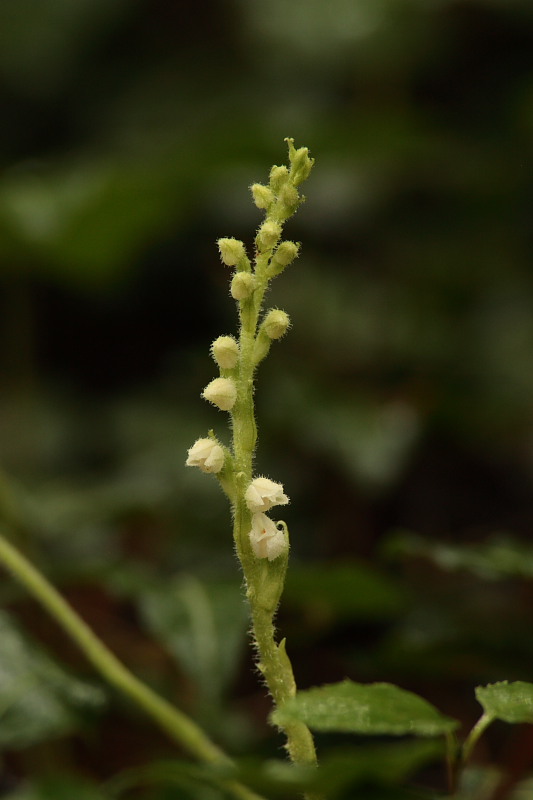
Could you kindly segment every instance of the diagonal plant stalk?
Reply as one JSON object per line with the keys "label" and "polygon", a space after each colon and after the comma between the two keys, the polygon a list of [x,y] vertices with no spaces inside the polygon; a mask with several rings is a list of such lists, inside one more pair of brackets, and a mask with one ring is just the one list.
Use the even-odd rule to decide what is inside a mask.
{"label": "diagonal plant stalk", "polygon": [[[288,560],[289,546],[287,526],[282,522],[275,524],[264,512],[274,506],[288,502],[281,485],[264,478],[254,478],[253,469],[257,436],[254,405],[254,379],[257,366],[269,351],[272,341],[282,337],[290,325],[287,313],[278,309],[270,309],[262,316],[263,303],[270,281],[298,256],[299,244],[281,240],[283,223],[294,214],[302,200],[297,187],[308,177],[314,162],[309,156],[307,148],[294,149],[293,139],[287,139],[290,166],[272,167],[268,185],[254,184],[251,189],[256,206],[266,212],[255,238],[255,258],[252,266],[242,242],[232,238],[220,239],[218,243],[223,264],[235,269],[231,282],[231,294],[237,302],[240,326],[238,341],[228,336],[219,337],[212,345],[212,354],[220,369],[220,377],[214,379],[203,392],[203,397],[222,410],[231,412],[232,449],[225,448],[210,430],[208,438],[200,439],[190,448],[187,464],[216,474],[231,503],[234,522],[233,532],[236,551],[243,570],[252,620],[252,631],[258,657],[257,665],[276,705],[282,705],[297,692],[291,663],[285,649],[285,640],[277,643],[274,621],[284,583]],[[286,747],[292,761],[299,764],[317,764],[313,737],[305,724],[297,722],[285,726]]]}
{"label": "diagonal plant stalk", "polygon": [[[201,762],[212,765],[232,766],[232,761],[218,746],[214,744],[198,725],[129,671],[94,633],[43,575],[0,533],[0,562],[12,575],[51,615],[83,652],[87,658],[107,681],[136,704],[176,743]],[[265,800],[236,780],[221,778],[221,785],[237,800]]]}

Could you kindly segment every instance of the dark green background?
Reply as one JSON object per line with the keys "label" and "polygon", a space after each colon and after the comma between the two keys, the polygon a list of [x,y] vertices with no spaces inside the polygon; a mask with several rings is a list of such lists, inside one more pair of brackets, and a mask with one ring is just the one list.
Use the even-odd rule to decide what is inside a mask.
{"label": "dark green background", "polygon": [[[153,0],[4,0],[0,5],[0,375],[0,456],[4,472],[3,515],[17,541],[51,574],[94,627],[133,668],[202,720],[233,752],[280,753],[263,724],[269,707],[242,645],[246,623],[239,597],[239,574],[231,552],[229,513],[215,481],[183,466],[187,448],[211,426],[225,439],[226,417],[200,400],[199,393],[216,372],[207,350],[213,338],[236,329],[227,271],[218,261],[216,238],[235,235],[251,245],[260,217],[246,188],[286,158],[285,136],[309,147],[317,165],[304,190],[308,198],[285,232],[303,243],[301,258],[276,282],[269,299],[289,313],[294,327],[260,368],[257,401],[260,436],[257,470],[283,483],[292,503],[283,513],[291,532],[294,565],[279,626],[288,637],[302,687],[340,679],[392,681],[419,692],[469,727],[480,713],[472,691],[477,682],[506,679],[533,680],[532,654],[533,286],[531,213],[533,206],[533,6],[529,0],[280,0],[188,3]],[[144,722],[114,698],[70,738],[45,729],[23,745],[5,745],[5,789],[48,773],[83,775],[96,782],[171,752]],[[220,681],[192,653],[190,621],[176,597],[200,591],[214,609],[229,608],[215,624],[227,662]],[[3,581],[6,608],[69,670],[88,678],[91,672],[39,611]],[[519,777],[533,764],[531,732],[496,727],[478,751],[479,760],[510,764],[512,753],[523,753]],[[438,770],[425,778],[426,785],[444,785]],[[189,794],[136,794],[160,800]],[[0,696],[12,697],[13,688],[0,680]],[[60,797],[44,787],[37,798]]]}

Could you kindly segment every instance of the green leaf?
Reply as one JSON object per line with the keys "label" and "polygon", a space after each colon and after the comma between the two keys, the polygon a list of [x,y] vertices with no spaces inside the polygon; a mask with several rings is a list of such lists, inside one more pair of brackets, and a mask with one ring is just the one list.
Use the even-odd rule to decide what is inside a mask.
{"label": "green leaf", "polygon": [[271,715],[274,723],[283,726],[298,721],[304,722],[313,730],[325,732],[341,732],[376,735],[404,735],[435,736],[449,732],[458,727],[458,722],[443,715],[429,703],[415,694],[387,683],[361,684],[346,680],[342,682],[300,692]]}
{"label": "green leaf", "polygon": [[477,700],[482,706],[486,715],[493,719],[498,719],[511,724],[524,723],[533,723],[533,684],[521,681],[512,682],[504,681],[488,685],[484,687],[477,687],[475,691]]}
{"label": "green leaf", "polygon": [[213,580],[208,583],[188,575],[167,582],[163,585],[144,594],[141,598],[141,612],[148,627],[176,658],[180,664],[197,683],[205,698],[213,700],[217,699],[234,675],[240,658],[248,624],[248,611],[236,581]]}
{"label": "green leaf", "polygon": [[0,613],[0,748],[21,748],[42,740],[65,734],[78,725],[76,710],[85,707],[93,708],[103,703],[104,695],[100,690],[67,674],[36,645],[25,638],[5,611]]}

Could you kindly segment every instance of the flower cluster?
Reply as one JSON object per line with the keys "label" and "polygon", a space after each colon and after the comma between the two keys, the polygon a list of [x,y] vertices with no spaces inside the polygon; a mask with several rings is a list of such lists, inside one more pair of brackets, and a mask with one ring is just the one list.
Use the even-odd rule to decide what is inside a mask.
{"label": "flower cluster", "polygon": [[[266,184],[254,183],[250,188],[255,205],[266,213],[256,232],[254,258],[249,258],[244,242],[233,237],[221,237],[217,243],[222,263],[231,270],[230,291],[238,306],[240,333],[238,338],[227,335],[218,336],[211,346],[211,354],[220,372],[205,387],[201,396],[220,410],[230,412],[233,437],[232,447],[223,447],[211,431],[208,438],[199,438],[189,450],[186,465],[198,467],[203,473],[214,473],[233,506],[235,523],[234,534],[238,553],[243,563],[247,580],[252,578],[245,562],[253,569],[254,558],[272,561],[288,551],[288,536],[285,523],[275,523],[266,513],[274,506],[289,503],[281,485],[264,477],[252,478],[252,465],[257,433],[254,416],[253,390],[255,369],[268,353],[273,342],[282,338],[290,327],[290,320],[285,311],[277,308],[263,309],[263,301],[271,280],[281,274],[299,255],[300,244],[282,238],[284,223],[293,215],[304,198],[299,191],[300,184],[309,176],[313,163],[307,148],[295,149],[293,139],[287,139],[290,166],[272,166]],[[250,520],[252,529],[246,530]]]}
{"label": "flower cluster", "polygon": [[290,501],[283,491],[283,486],[264,477],[258,477],[251,482],[245,493],[245,501],[248,508],[252,513],[252,526],[248,535],[254,554],[257,558],[267,558],[270,562],[288,550],[288,543],[285,530],[268,517],[264,512],[276,505],[285,505]]}

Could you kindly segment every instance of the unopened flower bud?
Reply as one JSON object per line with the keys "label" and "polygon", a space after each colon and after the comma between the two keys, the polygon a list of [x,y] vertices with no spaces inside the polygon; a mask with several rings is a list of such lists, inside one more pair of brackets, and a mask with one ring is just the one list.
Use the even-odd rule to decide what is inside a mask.
{"label": "unopened flower bud", "polygon": [[273,166],[270,172],[270,189],[277,195],[285,184],[286,184],[289,178],[289,169],[285,166]]}
{"label": "unopened flower bud", "polygon": [[273,248],[281,234],[281,226],[279,223],[269,220],[268,220],[262,224],[259,229],[256,238],[256,244],[259,252],[264,252]]}
{"label": "unopened flower bud", "polygon": [[255,288],[256,280],[254,276],[247,272],[240,272],[235,274],[232,280],[230,289],[232,297],[236,300],[245,300],[250,298]]}
{"label": "unopened flower bud", "polygon": [[199,438],[188,451],[188,457],[186,462],[186,466],[198,466],[203,473],[219,473],[224,464],[224,452],[221,446],[215,440],[208,438]]}
{"label": "unopened flower bud", "polygon": [[288,550],[288,540],[285,531],[277,526],[265,513],[255,513],[252,517],[252,528],[249,533],[249,539],[254,555],[258,558],[266,558],[270,561],[275,559]]}
{"label": "unopened flower bud", "polygon": [[265,317],[262,327],[270,339],[280,339],[286,332],[290,325],[290,320],[288,315],[284,311],[277,309],[271,309]]}
{"label": "unopened flower bud", "polygon": [[287,139],[289,150],[289,157],[291,165],[290,177],[295,186],[306,180],[310,173],[315,160],[310,158],[308,148],[303,147],[296,150],[294,147],[294,139]]}
{"label": "unopened flower bud", "polygon": [[300,244],[290,241],[285,241],[280,243],[272,257],[269,264],[269,277],[273,277],[280,274],[283,270],[283,269],[294,261],[298,255],[300,247]]}
{"label": "unopened flower bud", "polygon": [[301,198],[295,186],[291,182],[287,182],[280,191],[278,197],[280,203],[285,209],[288,214],[293,214],[296,210],[301,201]]}
{"label": "unopened flower bud", "polygon": [[217,241],[222,262],[227,266],[238,266],[241,261],[246,258],[245,248],[243,242],[234,238],[222,238]]}
{"label": "unopened flower bud", "polygon": [[202,393],[202,397],[210,402],[221,410],[228,411],[232,409],[236,401],[237,395],[237,390],[234,381],[228,378],[216,378],[209,383]]}
{"label": "unopened flower bud", "polygon": [[211,351],[214,359],[221,369],[232,369],[236,366],[239,356],[239,346],[233,337],[229,336],[219,336],[212,344]]}
{"label": "unopened flower bud", "polygon": [[272,507],[276,505],[285,505],[289,502],[289,498],[283,493],[283,485],[264,477],[257,477],[249,485],[245,493],[245,499],[247,507],[252,513],[268,511]]}
{"label": "unopened flower bud", "polygon": [[260,209],[267,209],[275,199],[272,191],[269,187],[259,183],[255,183],[250,187],[256,207]]}

